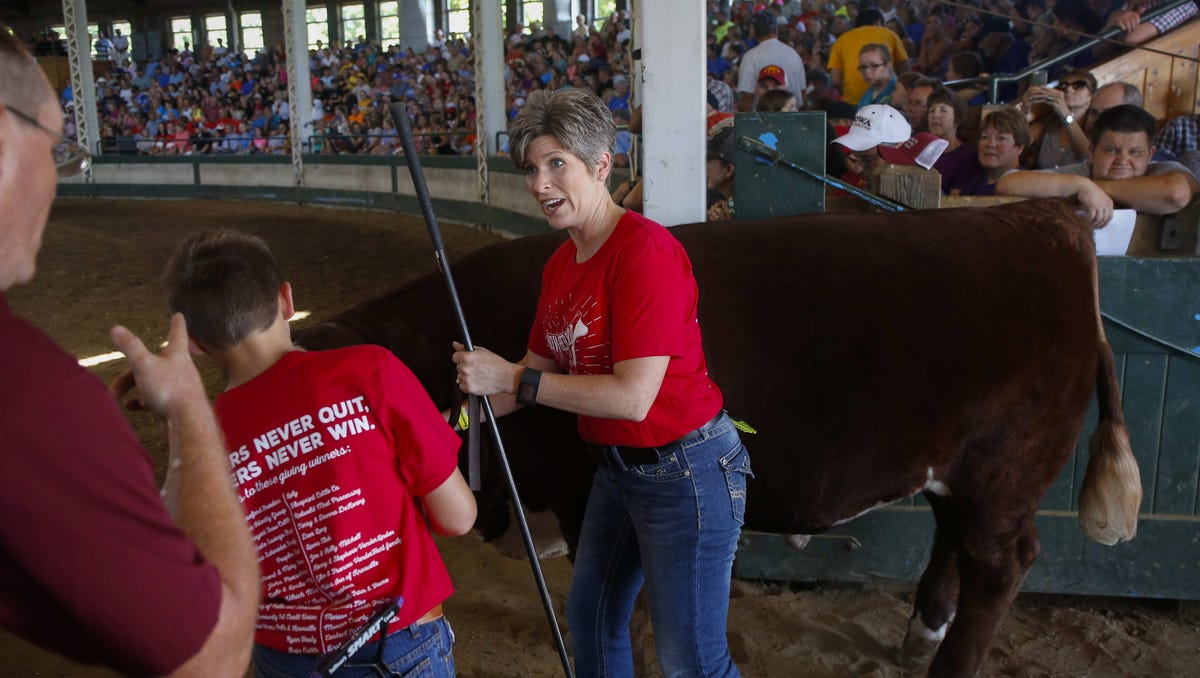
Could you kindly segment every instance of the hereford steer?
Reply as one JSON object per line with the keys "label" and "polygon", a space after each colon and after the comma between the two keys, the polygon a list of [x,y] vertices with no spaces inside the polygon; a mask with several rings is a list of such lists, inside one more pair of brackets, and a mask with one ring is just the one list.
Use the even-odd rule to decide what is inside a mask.
{"label": "hereford steer", "polygon": [[[726,409],[758,430],[746,437],[756,475],[749,488],[746,528],[790,534],[813,534],[920,491],[931,503],[937,527],[930,561],[919,583],[906,648],[940,642],[928,670],[931,676],[974,675],[1002,618],[1040,549],[1034,517],[1039,501],[1072,453],[1093,387],[1098,393],[1100,415],[1081,498],[1080,523],[1089,536],[1107,544],[1133,537],[1142,490],[1124,426],[1112,357],[1099,318],[1096,262],[1090,233],[1066,203],[1039,201],[1001,207],[870,215],[789,217],[749,223],[697,224],[672,229],[691,257],[700,289],[699,315],[711,372],[726,396]],[[443,281],[432,274],[301,334],[301,343],[313,348],[368,341],[389,347],[414,370],[442,408],[457,402],[450,344],[458,333]],[[538,293],[541,266],[565,236],[555,233],[498,244],[453,264],[474,341],[511,358],[522,356]],[[575,545],[592,470],[569,414],[531,407],[504,423],[505,442],[524,501],[531,509],[554,508],[570,545]],[[481,525],[489,535],[501,526]]]}

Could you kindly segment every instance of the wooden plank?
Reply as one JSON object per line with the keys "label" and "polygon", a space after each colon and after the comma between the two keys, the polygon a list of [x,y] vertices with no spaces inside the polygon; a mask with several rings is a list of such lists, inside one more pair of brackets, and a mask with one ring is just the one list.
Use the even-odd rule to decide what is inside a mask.
{"label": "wooden plank", "polygon": [[1172,356],[1168,364],[1166,399],[1162,417],[1162,441],[1155,485],[1157,489],[1153,503],[1149,503],[1142,509],[1157,514],[1197,515],[1197,503],[1200,490],[1200,363],[1182,357]]}
{"label": "wooden plank", "polygon": [[1168,58],[1160,58],[1146,69],[1146,76],[1145,85],[1142,90],[1144,101],[1143,107],[1154,116],[1155,120],[1162,120],[1167,118],[1168,106],[1171,90],[1171,64],[1173,60]]}
{"label": "wooden plank", "polygon": [[1152,52],[1141,49],[1135,49],[1090,69],[1100,85],[1116,81],[1125,81],[1144,88],[1145,82],[1143,77],[1139,75],[1158,63],[1167,61],[1170,57],[1163,54],[1188,54],[1200,44],[1200,22],[1194,21],[1186,24],[1143,45],[1159,52]]}
{"label": "wooden plank", "polygon": [[946,208],[969,207],[989,207],[1027,200],[1023,197],[1002,195],[996,196],[959,196],[943,196],[941,199],[941,207]]}
{"label": "wooden plank", "polygon": [[1197,63],[1192,60],[1200,57],[1200,43],[1185,49],[1179,56],[1188,58],[1177,58],[1172,61],[1171,94],[1168,104],[1167,118],[1183,115],[1190,115],[1196,113],[1197,75]]}
{"label": "wooden plank", "polygon": [[1165,402],[1167,355],[1132,355],[1127,357],[1123,390],[1124,412],[1133,452],[1139,466],[1144,493],[1142,512],[1149,512],[1154,503],[1160,455],[1162,414]]}
{"label": "wooden plank", "polygon": [[[1200,113],[1200,102],[1196,99],[1200,91],[1200,72],[1195,63],[1186,58],[1170,58],[1169,54],[1195,58],[1200,56],[1200,22],[1191,22],[1144,45],[1160,53],[1135,49],[1090,70],[1100,85],[1122,80],[1137,86],[1145,96],[1147,109],[1153,113],[1160,122],[1175,115]],[[1156,68],[1161,72],[1158,76],[1150,72]]]}
{"label": "wooden plank", "polygon": [[941,176],[937,171],[917,166],[899,166],[887,163],[872,180],[873,190],[877,194],[888,198],[914,209],[935,209],[941,206]]}
{"label": "wooden plank", "polygon": [[[1142,517],[1136,539],[1109,548],[1089,541],[1080,533],[1074,512],[1039,512],[1036,520],[1043,548],[1022,586],[1025,591],[1168,598],[1183,600],[1200,600],[1200,571],[1195,554],[1200,553],[1200,519],[1180,516]],[[784,536],[752,532],[742,534],[733,570],[736,577],[755,580],[872,582],[890,580],[916,582],[927,564],[934,528],[933,516],[925,509],[889,507],[866,515],[827,534],[815,536],[805,550],[793,548]]]}

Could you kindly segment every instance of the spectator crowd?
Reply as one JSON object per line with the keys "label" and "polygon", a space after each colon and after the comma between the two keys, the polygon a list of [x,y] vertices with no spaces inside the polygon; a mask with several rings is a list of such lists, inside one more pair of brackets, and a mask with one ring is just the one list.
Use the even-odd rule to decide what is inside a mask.
{"label": "spectator crowd", "polygon": [[[122,58],[103,33],[97,39],[97,46],[108,58],[109,71],[95,80],[100,142],[103,152],[156,155],[213,154],[291,154],[286,58],[282,48],[267,48],[251,56],[219,44],[169,51],[163,58],[140,63]],[[387,111],[389,102],[402,101],[408,106],[415,142],[421,154],[472,154],[475,144],[475,57],[471,40],[461,37],[445,38],[440,31],[423,51],[362,38],[342,46],[318,44],[308,55],[312,92],[312,128],[307,153],[400,153],[398,136]],[[553,28],[515,26],[505,44],[506,109],[512,119],[530,92],[542,88],[587,87],[605,99],[618,118],[628,117],[630,92],[629,21],[620,11],[597,27],[583,23],[568,36],[559,36]],[[61,93],[65,113],[70,113],[77,99],[69,87]],[[55,53],[54,43],[41,39],[32,46],[41,53]],[[68,136],[73,134],[73,115],[67,115]]]}
{"label": "spectator crowd", "polygon": [[[709,81],[710,203],[725,201],[713,214],[731,216],[733,162],[726,130],[733,112],[757,110],[825,110],[830,140],[849,132],[860,109],[885,105],[902,115],[913,135],[909,148],[926,150],[947,194],[992,194],[1002,173],[1016,169],[1049,170],[1089,160],[1099,112],[1115,105],[1142,105],[1140,91],[1122,82],[1100,88],[1087,68],[1115,55],[1110,43],[1080,51],[1048,73],[1047,82],[1001,88],[1006,107],[986,106],[980,76],[1014,74],[1114,27],[1131,44],[1142,42],[1195,18],[1195,4],[1143,22],[1144,12],[1162,3],[1155,0],[808,0],[708,0],[707,71]],[[103,151],[155,155],[208,154],[291,154],[287,72],[283,50],[270,47],[251,56],[221,44],[169,51],[163,58],[139,63],[119,55],[116,42],[101,34],[96,45],[111,56],[109,72],[95,82]],[[312,129],[306,152],[325,154],[400,153],[398,137],[387,112],[390,101],[406,103],[419,153],[470,154],[476,149],[475,55],[471,39],[438,32],[423,50],[359,38],[343,45],[319,45],[308,53],[312,92]],[[629,164],[629,126],[636,134],[639,116],[631,103],[630,23],[620,10],[596,25],[579,16],[570,34],[559,35],[553,27],[515,26],[505,38],[506,117],[514,117],[532,91],[568,87],[589,88],[606,102],[622,132],[618,165]],[[1196,171],[1196,116],[1169,121],[1150,141],[1157,160],[1180,160]],[[828,172],[863,187],[891,153],[833,145],[827,156]],[[76,99],[68,88],[61,95],[68,113]]]}

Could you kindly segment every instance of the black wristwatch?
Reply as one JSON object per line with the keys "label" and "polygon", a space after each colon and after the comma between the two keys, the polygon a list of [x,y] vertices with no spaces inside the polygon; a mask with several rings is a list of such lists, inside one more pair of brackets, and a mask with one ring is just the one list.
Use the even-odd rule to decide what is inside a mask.
{"label": "black wristwatch", "polygon": [[516,402],[523,405],[535,405],[542,372],[533,368],[525,367],[520,378],[516,393]]}

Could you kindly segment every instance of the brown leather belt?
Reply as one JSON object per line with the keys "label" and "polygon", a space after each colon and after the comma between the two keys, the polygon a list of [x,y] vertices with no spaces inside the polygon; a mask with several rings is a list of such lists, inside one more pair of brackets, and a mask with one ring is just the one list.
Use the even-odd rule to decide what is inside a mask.
{"label": "brown leather belt", "polygon": [[418,625],[423,625],[443,617],[443,606],[439,603],[431,609],[415,622]]}

